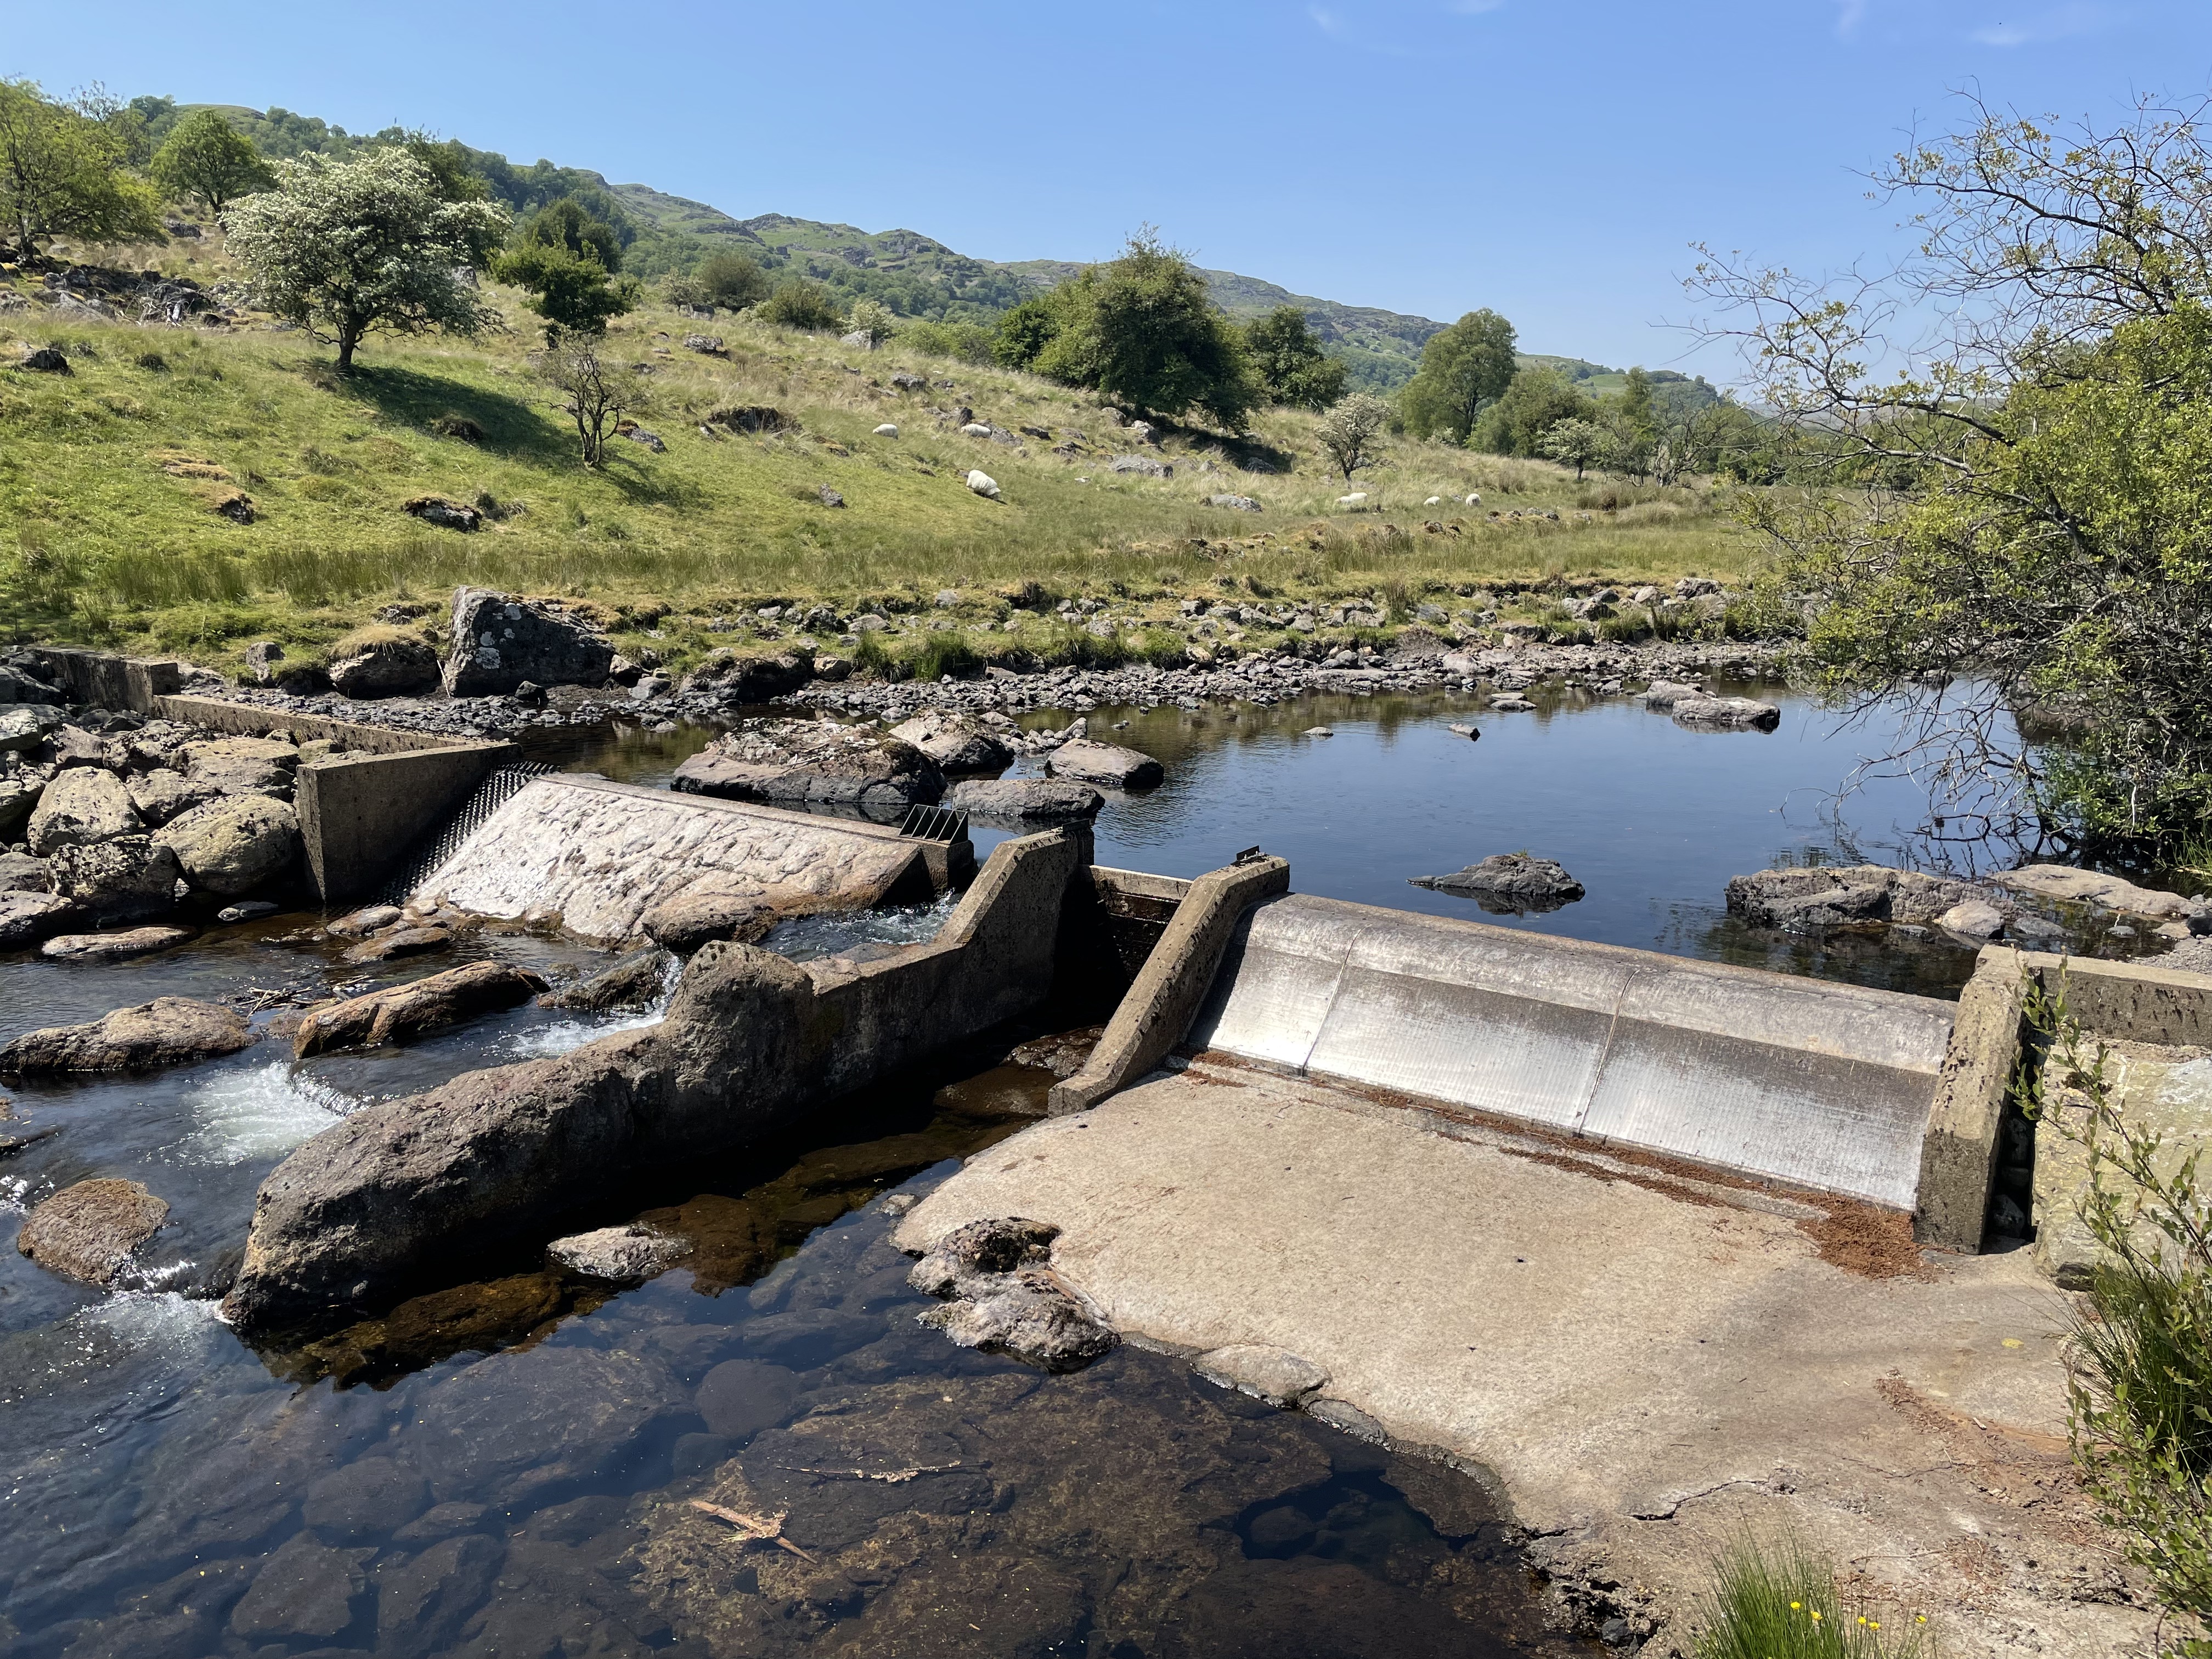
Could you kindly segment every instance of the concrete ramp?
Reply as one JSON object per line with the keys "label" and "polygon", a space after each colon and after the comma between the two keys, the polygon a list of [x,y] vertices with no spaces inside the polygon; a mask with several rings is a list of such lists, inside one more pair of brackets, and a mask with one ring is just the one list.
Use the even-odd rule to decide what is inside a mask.
{"label": "concrete ramp", "polygon": [[1910,1211],[1920,1182],[1923,1139],[1955,1012],[1950,1003],[1293,894],[1259,904],[1237,932],[1187,1042],[1306,1073],[1334,1076]]}
{"label": "concrete ramp", "polygon": [[665,902],[696,894],[757,897],[788,914],[863,908],[908,893],[924,899],[938,886],[929,863],[946,848],[902,836],[897,830],[855,821],[623,785],[586,775],[556,775],[533,779],[495,811],[415,889],[411,901],[421,907],[448,906],[485,917],[556,926],[580,939],[615,945],[638,936],[645,912]]}

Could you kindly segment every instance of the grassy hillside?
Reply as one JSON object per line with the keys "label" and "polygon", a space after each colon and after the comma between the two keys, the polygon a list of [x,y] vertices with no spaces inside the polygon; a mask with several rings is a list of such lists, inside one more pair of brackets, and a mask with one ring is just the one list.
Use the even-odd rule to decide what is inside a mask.
{"label": "grassy hillside", "polygon": [[[884,349],[872,355],[747,321],[718,323],[726,356],[684,350],[685,323],[651,310],[620,320],[612,347],[651,368],[655,402],[637,416],[666,443],[665,454],[624,441],[596,473],[577,465],[574,433],[531,366],[534,320],[497,289],[514,328],[477,342],[371,338],[354,378],[336,377],[328,349],[262,323],[218,331],[64,320],[36,304],[0,317],[0,620],[18,637],[40,635],[228,660],[256,638],[314,648],[395,605],[419,607],[427,626],[456,583],[590,598],[618,630],[658,627],[660,653],[678,662],[743,637],[715,623],[766,603],[817,598],[916,611],[947,586],[964,595],[956,619],[986,654],[1066,644],[993,628],[1026,582],[1058,595],[1114,596],[1122,611],[1164,621],[1188,592],[1383,599],[1402,617],[1424,595],[1585,574],[1636,580],[1738,571],[1749,544],[1706,492],[1612,491],[1554,468],[1408,443],[1393,447],[1388,469],[1360,477],[1371,511],[1337,509],[1344,485],[1319,464],[1308,416],[1276,410],[1255,435],[1288,471],[1248,473],[1215,434],[1171,434],[1167,480],[1114,475],[1108,459],[1134,447],[1091,398],[1034,378]],[[127,269],[157,264],[208,282],[225,273],[212,239],[120,253]],[[476,534],[429,528],[400,507],[428,493],[484,505],[490,519]],[[778,408],[797,428],[770,437],[702,434],[713,410],[747,404]],[[960,407],[1023,435],[1018,447],[963,436],[936,412]],[[66,351],[72,375],[14,368],[25,344]],[[998,479],[1005,499],[989,502],[963,487],[971,466]],[[1257,496],[1259,515],[1201,504],[1222,490]],[[250,524],[216,510],[240,492],[252,503]],[[931,378],[920,393],[890,386],[902,368]],[[1483,507],[1422,505],[1480,489]]]}

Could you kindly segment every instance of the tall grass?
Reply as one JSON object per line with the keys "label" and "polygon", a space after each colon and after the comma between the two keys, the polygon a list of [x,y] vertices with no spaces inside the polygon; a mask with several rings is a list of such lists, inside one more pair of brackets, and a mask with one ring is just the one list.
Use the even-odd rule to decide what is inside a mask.
{"label": "tall grass", "polygon": [[1922,1614],[1882,1619],[1879,1609],[1849,1604],[1838,1594],[1833,1565],[1797,1540],[1787,1540],[1775,1547],[1747,1540],[1727,1551],[1714,1565],[1714,1588],[1701,1607],[1705,1627],[1697,1639],[1694,1659],[1924,1659],[1934,1653]]}

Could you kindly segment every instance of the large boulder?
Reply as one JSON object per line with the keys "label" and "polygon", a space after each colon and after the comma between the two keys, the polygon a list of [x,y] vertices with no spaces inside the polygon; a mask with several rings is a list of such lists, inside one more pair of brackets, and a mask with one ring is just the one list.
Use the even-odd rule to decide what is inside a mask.
{"label": "large boulder", "polygon": [[710,880],[697,884],[647,908],[640,918],[640,928],[660,951],[687,957],[710,942],[732,940],[751,944],[769,932],[785,915],[776,900],[758,890],[731,890]]}
{"label": "large boulder", "polygon": [[157,768],[126,779],[126,789],[134,809],[144,823],[159,826],[224,793],[209,780],[190,781],[184,774],[167,768]]}
{"label": "large boulder", "polygon": [[48,734],[66,722],[61,709],[44,704],[25,704],[0,712],[0,753],[27,754],[40,748],[46,741]]}
{"label": "large boulder", "polygon": [[51,873],[47,862],[25,854],[0,853],[0,893],[51,892],[52,885]]}
{"label": "large boulder", "polygon": [[1669,705],[1674,723],[1690,729],[1773,731],[1779,723],[1781,711],[1778,705],[1748,698],[1702,696],[1677,697]]}
{"label": "large boulder", "polygon": [[1086,784],[1126,789],[1154,787],[1164,780],[1164,769],[1158,760],[1133,749],[1080,738],[1060,745],[1052,752],[1046,765],[1053,776],[1067,778]]}
{"label": "large boulder", "polygon": [[182,749],[187,786],[204,796],[258,794],[289,797],[300,757],[298,747],[284,739],[261,738],[232,738],[187,744]]}
{"label": "large boulder", "polygon": [[99,1286],[112,1283],[143,1245],[154,1236],[167,1218],[168,1206],[140,1183],[118,1179],[93,1179],[78,1182],[55,1194],[33,1209],[18,1234],[18,1251],[51,1270]]}
{"label": "large boulder", "polygon": [[935,803],[944,793],[944,779],[938,765],[913,744],[873,727],[803,720],[769,720],[747,722],[678,766],[671,786],[677,790],[724,799],[792,803],[817,802],[851,805],[890,815],[915,802]]}
{"label": "large boulder", "polygon": [[655,947],[633,951],[604,969],[538,998],[540,1006],[577,1012],[599,1012],[647,1007],[659,1000],[667,988],[673,961],[668,951]]}
{"label": "large boulder", "polygon": [[970,779],[951,787],[941,803],[949,809],[964,811],[986,823],[1026,823],[1069,822],[1091,817],[1100,810],[1104,799],[1089,785],[1060,779],[1025,778],[1018,779]]}
{"label": "large boulder", "polygon": [[482,1012],[518,1005],[546,990],[546,981],[534,971],[500,963],[479,962],[345,1000],[320,1005],[307,1014],[295,1036],[295,1056],[304,1058],[339,1048],[385,1046],[424,1031],[457,1024]]}
{"label": "large boulder", "polygon": [[215,800],[183,814],[155,832],[155,841],[173,850],[186,878],[195,888],[224,896],[238,896],[289,872],[301,850],[301,838],[296,813],[289,804],[261,796],[234,795]]}
{"label": "large boulder", "polygon": [[162,1067],[238,1052],[253,1042],[246,1017],[220,1005],[188,998],[162,997],[137,1006],[115,1010],[97,1021],[32,1030],[0,1047],[0,1073],[16,1074],[127,1071]]}
{"label": "large boulder", "polygon": [[615,654],[610,643],[578,621],[538,603],[485,589],[464,587],[455,590],[452,609],[452,648],[442,673],[446,690],[455,697],[510,694],[526,681],[542,686],[568,684],[601,685],[606,678]]}
{"label": "large boulder", "polygon": [[64,846],[55,848],[46,860],[51,890],[73,902],[85,917],[101,924],[136,920],[167,912],[176,902],[176,884],[183,872],[175,851],[143,834],[125,836],[88,846]]}
{"label": "large boulder", "polygon": [[428,690],[440,684],[440,662],[433,647],[420,639],[393,629],[365,631],[341,643],[340,653],[328,671],[333,690],[349,698],[362,700],[411,695]]}
{"label": "large boulder", "polygon": [[33,944],[75,920],[76,909],[69,900],[50,892],[13,891],[0,893],[0,951],[19,950]]}
{"label": "large boulder", "polygon": [[891,735],[915,745],[947,773],[997,772],[1012,764],[1012,750],[999,735],[973,716],[940,710],[927,710],[892,728]]}
{"label": "large boulder", "polygon": [[23,839],[27,825],[44,792],[44,781],[34,775],[0,778],[0,843],[7,843]]}
{"label": "large boulder", "polygon": [[678,686],[679,692],[708,694],[738,704],[764,703],[799,689],[813,677],[808,660],[793,652],[769,656],[742,656],[726,648],[712,653],[698,667],[685,676]]}
{"label": "large boulder", "polygon": [[33,854],[46,856],[64,846],[90,845],[139,831],[142,826],[123,783],[110,772],[77,767],[60,773],[46,787],[27,822],[26,837]]}
{"label": "large boulder", "polygon": [[1584,897],[1584,887],[1556,861],[1519,853],[1492,855],[1453,873],[1412,878],[1411,884],[1475,898],[1481,908],[1494,914],[1539,914],[1553,910]]}

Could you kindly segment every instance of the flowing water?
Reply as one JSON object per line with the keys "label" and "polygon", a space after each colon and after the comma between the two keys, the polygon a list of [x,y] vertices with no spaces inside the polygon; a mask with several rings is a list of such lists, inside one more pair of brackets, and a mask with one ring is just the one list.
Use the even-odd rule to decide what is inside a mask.
{"label": "flowing water", "polygon": [[[1038,1111],[1051,1073],[1006,1060],[1012,1032],[825,1111],[782,1146],[612,1191],[589,1225],[644,1215],[695,1246],[678,1269],[618,1294],[523,1258],[453,1263],[455,1286],[297,1352],[256,1353],[218,1321],[213,1299],[242,1244],[256,1187],[287,1152],[362,1103],[415,1093],[466,1069],[553,1054],[656,1014],[582,1016],[525,1006],[398,1048],[292,1061],[281,1036],[228,1059],[145,1076],[16,1084],[8,1134],[51,1133],[0,1161],[0,1246],[43,1195],[94,1175],[139,1180],[171,1205],[170,1220],[117,1290],[88,1289],[0,1248],[0,1420],[10,1453],[0,1505],[0,1647],[26,1656],[834,1654],[1178,1656],[1564,1652],[1474,1481],[1197,1382],[1182,1361],[1127,1348],[1085,1373],[1053,1378],[957,1349],[918,1325],[884,1196],[920,1192]],[[1096,827],[1100,862],[1193,876],[1255,843],[1288,857],[1300,891],[1477,917],[1469,902],[1406,883],[1520,848],[1565,862],[1589,896],[1550,915],[1484,921],[1943,994],[1971,969],[1970,952],[1761,937],[1725,916],[1727,877],[1775,863],[1895,857],[1926,808],[1902,781],[1832,799],[1860,749],[1881,744],[1793,702],[1778,733],[1693,734],[1620,702],[1473,717],[1466,698],[1316,698],[1267,709],[1091,710],[1093,733],[1159,756],[1167,785],[1108,804]],[[601,958],[546,937],[491,933],[445,957],[360,973],[299,912],[210,932],[190,947],[122,965],[0,962],[0,1039],[168,994],[231,1000],[267,1028],[303,1000],[408,978],[489,953],[567,978]],[[627,730],[533,747],[539,758],[652,784],[711,734]],[[798,957],[929,937],[950,902],[910,911],[789,923],[767,942]],[[781,1516],[782,1542],[754,1539],[694,1500],[744,1516]]]}

